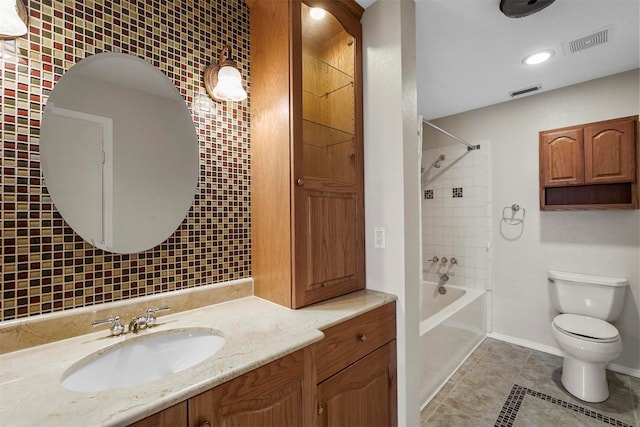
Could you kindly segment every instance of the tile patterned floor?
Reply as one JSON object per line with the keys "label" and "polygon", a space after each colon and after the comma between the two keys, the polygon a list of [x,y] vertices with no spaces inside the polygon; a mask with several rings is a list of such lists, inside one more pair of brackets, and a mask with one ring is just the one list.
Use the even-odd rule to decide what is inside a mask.
{"label": "tile patterned floor", "polygon": [[607,371],[610,391],[610,397],[606,402],[595,404],[581,401],[565,391],[560,382],[562,358],[497,340],[487,338],[474,352],[423,410],[421,414],[421,427],[480,427],[484,426],[507,427],[543,427],[640,426],[640,379]]}

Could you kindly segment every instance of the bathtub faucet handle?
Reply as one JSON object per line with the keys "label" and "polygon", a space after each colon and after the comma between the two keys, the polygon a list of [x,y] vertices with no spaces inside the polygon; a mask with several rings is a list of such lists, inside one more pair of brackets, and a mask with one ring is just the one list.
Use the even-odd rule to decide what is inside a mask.
{"label": "bathtub faucet handle", "polygon": [[442,257],[441,262],[443,264],[447,264],[448,260],[446,257]]}
{"label": "bathtub faucet handle", "polygon": [[437,263],[439,260],[440,259],[436,256],[432,257],[434,258],[427,260],[430,262],[432,262]]}
{"label": "bathtub faucet handle", "polygon": [[453,256],[450,260],[450,264],[455,265],[459,264],[458,263],[457,259],[454,257]]}

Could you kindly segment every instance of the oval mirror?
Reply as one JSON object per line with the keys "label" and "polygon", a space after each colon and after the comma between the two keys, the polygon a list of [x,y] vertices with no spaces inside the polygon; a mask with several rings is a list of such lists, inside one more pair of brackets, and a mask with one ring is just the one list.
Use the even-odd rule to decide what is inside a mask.
{"label": "oval mirror", "polygon": [[117,253],[135,253],[152,248],[166,240],[179,226],[191,206],[198,180],[198,140],[193,121],[184,101],[173,84],[162,72],[143,60],[130,55],[117,53],[101,53],[83,59],[66,72],[55,86],[44,109],[40,139],[41,161],[45,184],[58,211],[77,234],[98,248]]}

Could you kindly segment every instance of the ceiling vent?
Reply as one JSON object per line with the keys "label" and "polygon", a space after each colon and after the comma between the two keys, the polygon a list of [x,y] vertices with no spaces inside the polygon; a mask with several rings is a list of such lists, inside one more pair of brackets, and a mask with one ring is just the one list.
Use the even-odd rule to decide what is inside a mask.
{"label": "ceiling vent", "polygon": [[610,26],[594,33],[569,42],[567,44],[567,51],[571,54],[584,50],[591,47],[606,43],[610,40]]}
{"label": "ceiling vent", "polygon": [[530,93],[541,90],[543,85],[539,84],[538,85],[518,90],[509,92],[510,97],[515,98],[515,97]]}

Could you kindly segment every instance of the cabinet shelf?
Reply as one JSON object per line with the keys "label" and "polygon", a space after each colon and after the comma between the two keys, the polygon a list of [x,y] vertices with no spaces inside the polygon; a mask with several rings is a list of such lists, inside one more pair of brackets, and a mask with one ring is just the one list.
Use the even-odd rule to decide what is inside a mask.
{"label": "cabinet shelf", "polygon": [[353,76],[326,62],[306,52],[303,52],[303,90],[316,97],[325,97],[344,88],[353,86],[354,80]]}
{"label": "cabinet shelf", "polygon": [[348,132],[323,124],[306,119],[303,119],[303,143],[309,145],[320,148],[325,148],[347,142],[352,142],[356,136],[352,133]]}

